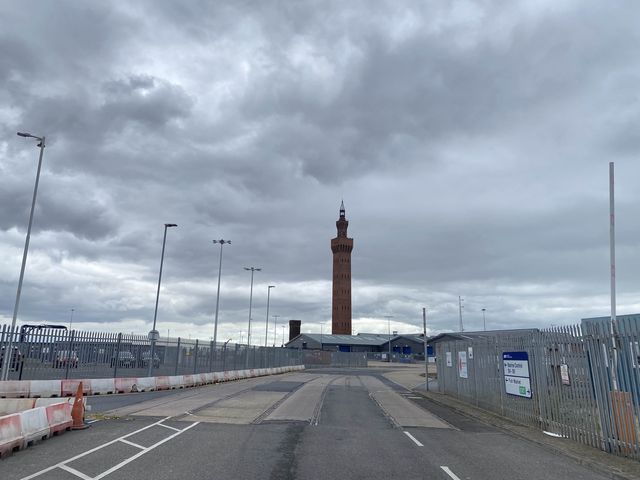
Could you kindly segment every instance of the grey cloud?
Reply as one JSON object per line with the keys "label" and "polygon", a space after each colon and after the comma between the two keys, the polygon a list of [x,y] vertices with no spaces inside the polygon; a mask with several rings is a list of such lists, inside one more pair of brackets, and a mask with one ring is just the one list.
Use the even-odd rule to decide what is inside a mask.
{"label": "grey cloud", "polygon": [[[255,265],[265,269],[256,279],[256,309],[264,309],[266,284],[288,285],[288,299],[280,286],[274,299],[278,313],[316,324],[330,316],[331,239],[340,199],[344,197],[356,244],[353,256],[354,311],[363,323],[393,310],[399,321],[415,321],[423,302],[430,301],[434,328],[455,328],[457,294],[467,297],[469,323],[477,325],[481,306],[488,307],[494,325],[563,323],[602,307],[607,283],[607,162],[615,159],[622,174],[619,180],[619,237],[621,300],[632,306],[636,285],[637,227],[632,220],[638,195],[632,181],[638,174],[633,158],[638,108],[634,94],[636,29],[633,4],[612,7],[593,2],[550,7],[484,2],[453,11],[446,1],[422,7],[400,2],[259,3],[236,2],[232,4],[159,2],[93,5],[59,2],[27,13],[11,4],[0,6],[0,14],[9,20],[0,42],[0,116],[1,228],[6,234],[0,252],[16,252],[29,207],[37,149],[14,136],[20,128],[47,135],[49,139],[25,285],[24,317],[66,318],[69,304],[82,301],[83,318],[144,329],[152,310],[164,221],[180,224],[168,237],[161,315],[163,322],[206,327],[213,307],[218,250],[210,239],[231,238],[223,269],[223,318],[228,332],[243,329],[248,313],[248,278],[242,266]],[[4,256],[0,316],[10,311],[20,259]]]}

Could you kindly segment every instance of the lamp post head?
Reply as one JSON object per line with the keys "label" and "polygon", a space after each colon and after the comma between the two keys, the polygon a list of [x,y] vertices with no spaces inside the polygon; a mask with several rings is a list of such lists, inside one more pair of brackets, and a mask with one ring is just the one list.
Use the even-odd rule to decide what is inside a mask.
{"label": "lamp post head", "polygon": [[167,228],[173,227],[177,227],[179,225],[175,224],[173,224],[167,223],[163,225]]}
{"label": "lamp post head", "polygon": [[231,244],[231,242],[230,240],[226,240],[222,239],[220,240],[213,240],[213,243],[216,244],[220,244],[222,245],[227,244]]}
{"label": "lamp post head", "polygon": [[269,284],[268,289],[275,288],[275,285],[270,285]]}
{"label": "lamp post head", "polygon": [[44,147],[44,137],[39,137],[26,132],[17,132],[17,135],[26,138],[33,138],[39,140],[38,147]]}
{"label": "lamp post head", "polygon": [[245,270],[250,271],[261,271],[261,268],[249,267],[244,267]]}

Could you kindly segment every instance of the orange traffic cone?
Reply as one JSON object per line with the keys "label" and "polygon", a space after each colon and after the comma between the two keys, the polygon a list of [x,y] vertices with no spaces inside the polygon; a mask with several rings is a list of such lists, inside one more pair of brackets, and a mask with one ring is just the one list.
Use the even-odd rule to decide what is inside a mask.
{"label": "orange traffic cone", "polygon": [[80,381],[78,387],[75,397],[74,403],[72,409],[71,415],[73,420],[72,430],[79,430],[84,429],[90,426],[84,423],[84,416],[85,408],[83,398],[83,385]]}

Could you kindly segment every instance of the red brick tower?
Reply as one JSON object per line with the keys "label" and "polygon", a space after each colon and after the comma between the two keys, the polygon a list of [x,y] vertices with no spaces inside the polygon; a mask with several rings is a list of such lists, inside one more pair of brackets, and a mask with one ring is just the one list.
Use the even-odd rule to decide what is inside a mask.
{"label": "red brick tower", "polygon": [[337,237],[331,240],[331,249],[333,253],[333,280],[332,303],[332,334],[339,334],[352,335],[352,330],[351,283],[351,254],[353,247],[353,239],[347,237],[348,222],[345,217],[345,212],[344,203],[342,202],[340,210],[340,217],[336,223],[337,229]]}

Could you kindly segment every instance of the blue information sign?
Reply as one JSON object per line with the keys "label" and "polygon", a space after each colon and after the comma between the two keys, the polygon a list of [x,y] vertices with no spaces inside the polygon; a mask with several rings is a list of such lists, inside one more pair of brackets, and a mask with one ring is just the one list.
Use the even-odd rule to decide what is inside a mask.
{"label": "blue information sign", "polygon": [[530,382],[530,375],[528,361],[528,352],[503,352],[503,369],[505,384],[505,390],[507,394],[528,398],[532,398]]}

